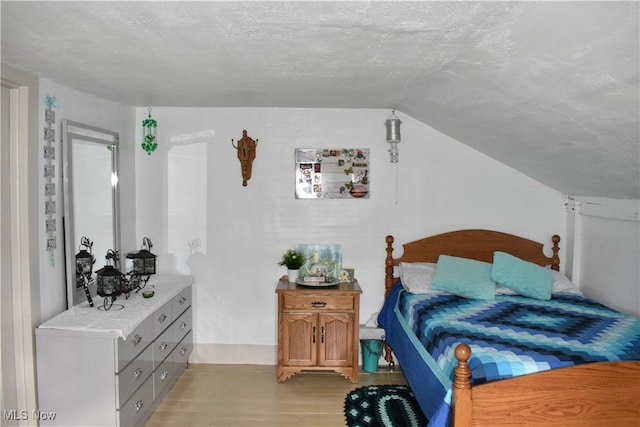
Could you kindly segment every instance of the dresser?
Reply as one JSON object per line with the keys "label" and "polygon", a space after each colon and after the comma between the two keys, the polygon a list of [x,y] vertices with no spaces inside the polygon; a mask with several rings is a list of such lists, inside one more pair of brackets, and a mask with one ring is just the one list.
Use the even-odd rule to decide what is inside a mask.
{"label": "dresser", "polygon": [[306,371],[336,371],[354,383],[358,383],[359,313],[359,305],[361,290],[357,282],[345,283],[329,287],[308,287],[289,282],[285,276],[279,282],[276,289],[278,300],[278,354],[277,381],[281,383],[296,373]]}
{"label": "dresser", "polygon": [[192,278],[187,276],[154,275],[144,290],[152,289],[156,292],[152,298],[143,298],[142,293],[132,293],[127,300],[124,295],[119,296],[110,311],[97,308],[102,305],[102,297],[94,297],[95,307],[91,307],[85,302],[65,311],[36,328],[36,349],[39,411],[55,412],[55,418],[46,421],[47,426],[142,426],[159,402],[186,367],[192,348]]}

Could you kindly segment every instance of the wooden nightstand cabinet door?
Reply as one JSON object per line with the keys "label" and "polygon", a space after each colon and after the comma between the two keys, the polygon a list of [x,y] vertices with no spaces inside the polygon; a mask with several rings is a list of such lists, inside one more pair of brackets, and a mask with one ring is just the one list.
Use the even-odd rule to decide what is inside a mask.
{"label": "wooden nightstand cabinet door", "polygon": [[334,366],[347,367],[352,365],[353,355],[353,329],[354,325],[352,313],[333,313],[329,314],[319,314],[319,319],[320,337],[318,366]]}
{"label": "wooden nightstand cabinet door", "polygon": [[319,335],[319,331],[317,321],[317,315],[312,313],[285,313],[283,316],[283,364],[289,366],[313,366],[317,364],[317,350]]}

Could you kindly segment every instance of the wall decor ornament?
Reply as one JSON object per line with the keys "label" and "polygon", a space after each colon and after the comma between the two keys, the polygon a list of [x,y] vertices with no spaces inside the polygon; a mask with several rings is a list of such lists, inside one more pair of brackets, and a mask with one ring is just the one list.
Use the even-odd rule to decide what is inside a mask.
{"label": "wall decor ornament", "polygon": [[56,194],[55,183],[55,167],[54,162],[56,158],[55,153],[55,111],[52,109],[58,105],[56,98],[47,94],[44,101],[46,107],[44,111],[44,120],[46,124],[43,131],[44,143],[43,155],[44,163],[43,173],[44,181],[45,211],[46,248],[49,255],[51,265],[53,268],[55,261],[55,252],[57,245],[56,234],[57,230],[55,214],[57,209],[55,207],[56,203],[55,198]]}
{"label": "wall decor ornament", "polygon": [[156,137],[157,123],[151,116],[152,107],[148,107],[148,117],[142,121],[142,127],[143,141],[141,145],[144,151],[149,155],[156,150],[158,145],[156,141]]}
{"label": "wall decor ornament", "polygon": [[238,158],[241,164],[241,171],[243,179],[242,186],[247,186],[247,181],[251,178],[252,172],[252,163],[256,156],[256,150],[258,142],[258,139],[253,139],[247,135],[247,130],[242,130],[243,137],[235,144],[232,138],[232,145],[234,149],[236,149]]}
{"label": "wall decor ornament", "polygon": [[315,148],[295,149],[295,199],[368,199],[370,195],[370,150],[365,148],[321,149]]}

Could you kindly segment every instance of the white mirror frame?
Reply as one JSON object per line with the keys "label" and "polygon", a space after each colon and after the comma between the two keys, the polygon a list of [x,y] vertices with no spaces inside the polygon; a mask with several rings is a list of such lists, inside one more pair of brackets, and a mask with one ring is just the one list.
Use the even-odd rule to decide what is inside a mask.
{"label": "white mirror frame", "polygon": [[[120,248],[118,164],[118,152],[119,136],[118,132],[108,130],[68,120],[62,120],[63,173],[64,219],[67,299],[68,308],[87,300],[84,289],[76,286],[76,277],[75,254],[79,248],[77,244],[81,236],[76,236],[74,212],[73,169],[73,141],[94,143],[106,149],[110,147],[111,155],[111,177],[104,177],[110,180],[111,185],[113,240],[105,245],[119,254],[119,265],[122,266],[122,256]],[[94,253],[96,260],[94,271],[102,267],[101,261],[105,254]],[[95,294],[94,288],[91,294]]]}

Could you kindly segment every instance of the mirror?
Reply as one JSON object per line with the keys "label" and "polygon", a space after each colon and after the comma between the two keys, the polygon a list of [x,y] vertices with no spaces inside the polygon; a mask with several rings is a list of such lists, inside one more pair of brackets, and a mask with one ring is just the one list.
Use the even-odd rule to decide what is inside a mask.
{"label": "mirror", "polygon": [[[69,307],[87,301],[83,278],[76,274],[75,254],[80,250],[81,238],[85,237],[93,241],[92,252],[95,258],[94,272],[103,267],[108,249],[112,249],[119,254],[119,266],[122,266],[122,255],[120,250],[119,233],[118,157],[119,133],[67,120],[62,120],[64,216],[67,302]],[[92,295],[96,295],[95,280],[91,280],[89,290]]]}

